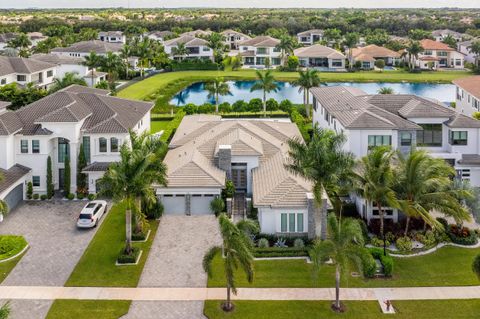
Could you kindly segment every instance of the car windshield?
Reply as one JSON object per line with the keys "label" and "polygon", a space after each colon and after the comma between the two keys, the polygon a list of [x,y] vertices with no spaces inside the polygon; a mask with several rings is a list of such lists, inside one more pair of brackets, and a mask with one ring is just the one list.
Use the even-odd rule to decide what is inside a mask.
{"label": "car windshield", "polygon": [[90,214],[80,214],[79,219],[91,219],[92,215]]}
{"label": "car windshield", "polygon": [[93,208],[97,205],[94,203],[91,203],[87,204],[88,205],[84,208]]}

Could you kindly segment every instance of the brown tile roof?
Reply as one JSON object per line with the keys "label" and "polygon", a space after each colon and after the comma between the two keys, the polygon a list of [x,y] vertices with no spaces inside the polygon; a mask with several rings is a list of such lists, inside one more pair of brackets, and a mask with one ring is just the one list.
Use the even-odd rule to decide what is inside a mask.
{"label": "brown tile roof", "polygon": [[84,172],[94,172],[98,171],[99,172],[103,172],[107,171],[110,166],[113,163],[111,162],[94,162],[87,166],[81,171]]}
{"label": "brown tile roof", "polygon": [[420,41],[420,43],[424,50],[434,50],[451,51],[455,51],[455,50],[444,43],[435,41],[430,39],[424,39]]}
{"label": "brown tile roof", "polygon": [[318,44],[314,44],[314,45],[306,47],[302,47],[294,50],[294,55],[298,57],[312,57],[316,58],[320,57],[324,57],[332,59],[345,59],[346,57],[340,52],[331,48]]}
{"label": "brown tile roof", "polygon": [[354,58],[354,59],[361,54],[375,58],[382,58],[386,57],[395,58],[400,58],[400,54],[387,48],[379,46],[372,44],[373,45],[368,45],[364,47],[360,47],[352,49],[352,54]]}
{"label": "brown tile roof", "polygon": [[466,77],[454,80],[452,82],[456,85],[469,93],[478,99],[480,99],[480,75],[478,75],[474,76]]}
{"label": "brown tile roof", "polygon": [[240,42],[239,45],[244,46],[265,47],[276,47],[280,42],[280,40],[274,38],[269,36],[258,36],[256,37],[251,39],[245,40]]}
{"label": "brown tile roof", "polygon": [[17,182],[18,180],[30,172],[31,170],[30,168],[23,166],[19,164],[16,164],[7,170],[0,168],[0,174],[3,178],[3,179],[0,183],[0,193],[1,193]]}
{"label": "brown tile roof", "polygon": [[166,41],[165,41],[164,45],[167,46],[176,46],[181,43],[185,45],[186,47],[193,46],[203,46],[209,44],[206,40],[194,37],[195,36],[186,35],[185,35]]}

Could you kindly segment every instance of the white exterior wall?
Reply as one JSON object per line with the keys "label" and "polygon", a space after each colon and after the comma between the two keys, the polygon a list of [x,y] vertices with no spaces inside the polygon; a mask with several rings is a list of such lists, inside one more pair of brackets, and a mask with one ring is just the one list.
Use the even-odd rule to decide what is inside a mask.
{"label": "white exterior wall", "polygon": [[[203,58],[207,58],[213,61],[213,50],[211,49],[207,46],[186,46],[188,50],[188,48],[194,48],[198,47],[199,49],[199,53],[197,54],[189,54],[185,56],[183,56],[184,59]],[[180,56],[173,56],[172,53],[172,49],[177,47],[175,46],[165,46],[164,48],[166,53],[173,59],[173,58],[177,58]]]}
{"label": "white exterior wall", "polygon": [[[254,53],[253,60],[254,58],[254,64],[245,64],[246,60],[251,57],[243,57],[244,66],[242,67],[248,68],[262,67],[265,65],[258,62],[257,58],[269,58],[271,67],[275,67],[279,66],[281,62],[274,64],[272,59],[280,59],[281,55],[281,51],[274,48],[276,47],[263,47],[245,46],[239,45],[239,52],[242,53],[249,51],[253,51]],[[263,48],[266,49],[266,53],[259,53],[259,48],[261,52]]]}
{"label": "white exterior wall", "polygon": [[480,99],[477,98],[472,95],[468,92],[457,86],[456,89],[456,106],[455,111],[459,112],[468,116],[472,116],[473,113],[476,112],[480,111]]}
{"label": "white exterior wall", "polygon": [[8,169],[15,165],[15,152],[13,152],[14,148],[15,139],[13,133],[12,135],[4,136],[0,136],[0,150],[4,150],[0,152],[0,168],[4,169]]}
{"label": "white exterior wall", "polygon": [[[35,86],[39,87],[48,88],[54,81],[56,74],[56,67],[52,68],[46,69],[42,71],[29,74],[16,73],[3,76],[0,77],[0,86],[12,83],[17,83],[24,86],[33,81],[33,79],[37,74],[41,73],[43,77],[42,83],[35,82]],[[17,75],[25,75],[26,79],[25,81],[18,81]],[[49,71],[53,72],[51,76],[46,76]],[[3,84],[1,83],[6,82]]]}
{"label": "white exterior wall", "polygon": [[10,84],[11,83],[15,83],[16,81],[16,74],[7,74],[9,75],[0,76],[0,87],[4,85]]}
{"label": "white exterior wall", "polygon": [[247,165],[247,193],[250,194],[252,193],[252,169],[253,169],[259,166],[259,160],[258,156],[232,156],[231,162],[234,163],[246,163]]}
{"label": "white exterior wall", "polygon": [[303,233],[308,233],[308,212],[307,208],[280,208],[262,207],[258,207],[258,216],[260,227],[261,233],[274,234],[281,233],[281,213],[303,213]]}
{"label": "white exterior wall", "polygon": [[[114,162],[120,160],[120,148],[123,143],[128,140],[129,137],[128,134],[88,134],[84,135],[90,137],[90,151],[91,163],[96,162]],[[111,138],[118,138],[119,145],[118,143],[119,151],[117,152],[111,152]],[[107,141],[107,152],[100,152],[100,143],[99,145],[100,138],[105,138]]]}

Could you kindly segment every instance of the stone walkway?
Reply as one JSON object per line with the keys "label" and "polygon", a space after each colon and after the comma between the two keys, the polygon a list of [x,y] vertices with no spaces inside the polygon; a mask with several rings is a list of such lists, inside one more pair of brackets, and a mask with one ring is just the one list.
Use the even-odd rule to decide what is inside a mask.
{"label": "stone walkway", "polygon": [[[222,244],[217,219],[213,215],[197,216],[177,216],[167,215],[162,217],[160,224],[140,280],[138,287],[195,287],[199,288],[206,287],[207,277],[202,267],[203,257],[210,247]],[[134,319],[139,318],[145,319],[158,318],[160,313],[162,319],[203,319],[203,298],[190,300],[186,299],[152,299],[166,301],[137,301],[132,303],[128,314],[122,318]],[[167,290],[167,294],[171,296],[172,290]]]}

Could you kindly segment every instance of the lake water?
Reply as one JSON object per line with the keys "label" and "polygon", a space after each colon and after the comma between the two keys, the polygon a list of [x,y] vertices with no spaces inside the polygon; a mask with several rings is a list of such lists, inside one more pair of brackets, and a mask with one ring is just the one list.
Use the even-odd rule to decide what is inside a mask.
{"label": "lake water", "polygon": [[[339,82],[325,83],[326,86],[337,86],[339,85],[356,87],[363,90],[368,94],[376,94],[381,87],[390,87],[398,94],[413,94],[438,100],[442,102],[451,102],[455,101],[455,86],[451,84],[408,83],[391,83],[383,82],[371,83]],[[174,96],[170,103],[173,105],[182,106],[189,103],[200,105],[208,102],[213,103],[213,98],[209,99],[207,90],[205,92],[205,83],[201,82],[192,84]],[[222,96],[218,99],[220,103],[225,102],[233,103],[238,100],[248,101],[254,98],[262,98],[263,92],[259,91],[250,92],[250,89],[256,81],[227,81],[232,94],[227,96]],[[266,98],[273,98],[279,101],[286,99],[290,100],[294,103],[303,103],[303,93],[298,92],[298,87],[294,87],[290,82],[277,82],[279,89],[275,92],[268,93]]]}

